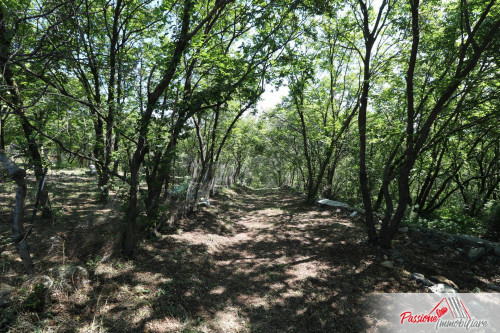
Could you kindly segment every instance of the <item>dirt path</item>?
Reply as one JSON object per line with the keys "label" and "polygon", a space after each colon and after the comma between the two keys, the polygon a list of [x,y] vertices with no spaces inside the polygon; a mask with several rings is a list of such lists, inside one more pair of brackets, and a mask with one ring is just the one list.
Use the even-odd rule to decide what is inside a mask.
{"label": "dirt path", "polygon": [[[394,241],[395,249],[395,269],[388,269],[381,266],[386,254],[365,244],[365,234],[362,221],[354,221],[341,212],[302,206],[303,198],[287,191],[240,189],[231,199],[217,199],[212,214],[200,213],[183,226],[184,233],[165,237],[163,248],[175,249],[180,253],[179,264],[172,267],[170,284],[176,293],[159,300],[159,304],[177,304],[183,314],[174,318],[195,320],[194,331],[240,332],[348,332],[368,330],[372,324],[360,309],[364,294],[375,292],[429,292],[409,279],[410,272],[422,272],[428,275],[444,275],[459,283],[462,291],[471,291],[474,287],[488,280],[498,283],[499,274],[486,263],[478,264],[475,276],[464,277],[464,267],[468,266],[466,254],[457,256],[419,246],[418,239],[410,239],[408,235],[401,235]],[[186,329],[186,325],[162,319],[159,316],[144,327],[158,331]]]}
{"label": "dirt path", "polygon": [[[377,277],[369,268],[373,266],[378,273],[380,268],[371,265],[375,257],[366,246],[360,246],[362,229],[344,218],[338,218],[329,211],[317,211],[301,205],[302,198],[281,190],[240,190],[234,201],[220,199],[214,205],[225,208],[212,219],[207,214],[201,213],[184,226],[182,233],[164,238],[160,247],[171,249],[174,253],[174,259],[164,263],[170,266],[167,270],[172,278],[164,283],[172,293],[167,293],[155,301],[156,318],[148,321],[144,328],[156,331],[180,330],[186,329],[185,322],[191,320],[200,324],[192,329],[221,332],[348,331],[360,329],[364,325],[355,318],[357,312],[355,304],[361,293],[372,288]],[[385,276],[381,278],[390,285],[394,277]],[[173,311],[164,311],[170,307]]]}
{"label": "dirt path", "polygon": [[[354,332],[368,330],[372,324],[360,309],[364,294],[375,292],[427,292],[409,279],[410,272],[419,272],[427,275],[443,275],[458,284],[461,292],[470,292],[489,283],[500,284],[500,272],[485,261],[470,267],[466,253],[455,254],[455,250],[436,244],[434,249],[420,246],[422,235],[400,234],[394,242],[396,269],[383,268],[380,264],[388,254],[367,246],[362,221],[348,218],[346,213],[304,206],[302,197],[285,190],[254,190],[241,188],[216,196],[209,208],[204,208],[179,223],[174,230],[158,239],[146,239],[140,243],[137,256],[134,260],[126,260],[117,256],[107,258],[107,254],[118,239],[120,227],[115,203],[100,207],[90,199],[87,187],[80,192],[73,191],[71,196],[60,196],[66,200],[76,200],[85,195],[87,206],[70,205],[72,220],[52,226],[39,227],[31,242],[37,245],[34,255],[39,272],[50,276],[61,265],[82,265],[90,271],[89,284],[67,288],[54,277],[56,286],[49,295],[44,312],[36,314],[22,312],[22,303],[27,296],[17,255],[11,250],[4,261],[3,281],[18,288],[16,308],[17,317],[8,324],[12,331],[96,332]],[[53,239],[66,240],[62,249],[55,247]],[[77,188],[69,181],[68,190]],[[2,234],[9,233],[5,226]]]}

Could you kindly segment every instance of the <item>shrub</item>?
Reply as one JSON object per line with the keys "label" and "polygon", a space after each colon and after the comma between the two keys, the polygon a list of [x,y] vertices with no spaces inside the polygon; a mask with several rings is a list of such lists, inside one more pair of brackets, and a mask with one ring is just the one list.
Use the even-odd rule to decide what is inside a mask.
{"label": "shrub", "polygon": [[486,231],[484,225],[480,219],[476,217],[472,217],[462,213],[458,213],[457,208],[452,209],[444,209],[439,212],[439,214],[423,217],[413,214],[409,217],[405,225],[415,225],[427,228],[434,229],[453,234],[463,234],[481,237]]}
{"label": "shrub", "polygon": [[32,292],[30,293],[25,301],[24,306],[25,306],[25,310],[32,312],[43,312],[45,305],[45,297],[48,289],[42,284],[36,284]]}

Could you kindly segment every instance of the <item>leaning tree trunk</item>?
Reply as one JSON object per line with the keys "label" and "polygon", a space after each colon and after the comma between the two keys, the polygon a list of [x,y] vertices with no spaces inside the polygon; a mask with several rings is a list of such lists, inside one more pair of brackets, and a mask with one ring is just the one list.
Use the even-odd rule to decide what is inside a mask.
{"label": "leaning tree trunk", "polygon": [[[42,161],[42,157],[39,150],[37,142],[35,138],[35,131],[31,126],[26,119],[22,119],[21,122],[22,128],[26,138],[28,145],[28,155],[34,168],[35,177],[38,183],[41,183],[44,176],[44,169]],[[49,219],[52,219],[52,215],[50,199],[49,194],[47,189],[42,189],[40,196],[40,201],[42,209],[42,216]],[[58,145],[58,162],[60,166],[60,152]]]}
{"label": "leaning tree trunk", "polygon": [[30,275],[34,275],[34,269],[30,254],[23,223],[25,208],[25,201],[27,189],[25,178],[26,174],[25,170],[20,168],[5,155],[4,153],[0,152],[0,161],[6,169],[8,177],[15,181],[17,185],[15,206],[14,210],[13,233],[12,238],[18,250],[19,255],[23,263],[26,273]]}

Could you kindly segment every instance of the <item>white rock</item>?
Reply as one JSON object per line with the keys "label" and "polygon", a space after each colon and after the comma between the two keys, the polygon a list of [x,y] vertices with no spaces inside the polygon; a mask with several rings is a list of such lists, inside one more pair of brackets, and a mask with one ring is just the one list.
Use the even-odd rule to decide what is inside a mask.
{"label": "white rock", "polygon": [[86,171],[86,174],[89,175],[95,175],[97,172],[95,165],[91,164],[90,166],[89,164],[89,170]]}
{"label": "white rock", "polygon": [[344,203],[336,201],[334,201],[327,199],[322,199],[318,201],[319,204],[326,205],[334,207],[348,207],[348,205]]}
{"label": "white rock", "polygon": [[426,277],[423,274],[419,273],[412,273],[411,275],[411,279],[417,281],[417,282],[421,281]]}
{"label": "white rock", "polygon": [[433,292],[437,294],[448,293],[456,293],[455,289],[448,285],[446,284],[440,283],[433,286],[430,286],[429,289]]}

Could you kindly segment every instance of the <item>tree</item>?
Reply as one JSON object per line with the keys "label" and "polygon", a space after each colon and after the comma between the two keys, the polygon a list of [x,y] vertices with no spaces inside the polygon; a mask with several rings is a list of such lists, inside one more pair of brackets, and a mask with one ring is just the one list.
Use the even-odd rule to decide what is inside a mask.
{"label": "tree", "polygon": [[[43,175],[43,163],[38,142],[37,143],[36,133],[30,120],[25,111],[31,105],[25,105],[21,91],[16,76],[22,77],[21,73],[15,73],[12,67],[12,63],[16,61],[16,54],[21,53],[21,58],[23,54],[22,44],[19,50],[13,48],[13,43],[19,44],[25,38],[30,38],[31,29],[27,23],[27,19],[22,17],[23,14],[22,9],[28,2],[15,3],[8,2],[9,7],[5,7],[4,3],[0,3],[0,67],[2,70],[2,80],[4,83],[1,95],[1,100],[10,109],[12,113],[18,116],[27,146],[26,152],[34,169],[37,181],[41,182]],[[47,217],[51,216],[49,195],[45,188],[41,194],[41,201],[43,214]],[[1,131],[3,132],[3,125],[7,117],[8,113],[0,115],[2,119]],[[4,137],[2,132],[2,147],[5,147]],[[34,84],[33,82],[22,82],[23,85]],[[35,103],[40,97],[34,96]]]}

